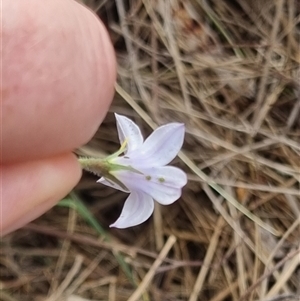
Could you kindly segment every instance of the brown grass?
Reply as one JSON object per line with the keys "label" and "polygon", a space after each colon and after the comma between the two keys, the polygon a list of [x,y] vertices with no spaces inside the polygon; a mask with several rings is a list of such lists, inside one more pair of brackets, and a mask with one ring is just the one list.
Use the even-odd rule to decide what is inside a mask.
{"label": "brown grass", "polygon": [[[1,301],[51,300],[158,301],[293,301],[300,300],[300,197],[299,183],[300,175],[300,136],[299,33],[300,9],[299,2],[291,0],[261,1],[176,0],[172,1],[156,0],[109,1],[87,0],[85,2],[103,18],[109,29],[117,54],[119,65],[115,100],[105,121],[92,141],[78,152],[93,156],[116,151],[118,147],[115,124],[112,112],[124,114],[135,120],[147,135],[158,125],[173,121],[185,122],[186,126],[186,137],[183,149],[175,163],[188,173],[189,181],[180,200],[167,207],[156,207],[154,217],[142,225],[127,230],[108,229],[109,225],[118,217],[126,195],[95,183],[95,177],[86,173],[76,191],[109,235],[111,240],[105,240],[72,209],[56,207],[32,224],[5,237],[1,243]],[[116,258],[117,252],[131,268],[133,281],[127,277]]]}

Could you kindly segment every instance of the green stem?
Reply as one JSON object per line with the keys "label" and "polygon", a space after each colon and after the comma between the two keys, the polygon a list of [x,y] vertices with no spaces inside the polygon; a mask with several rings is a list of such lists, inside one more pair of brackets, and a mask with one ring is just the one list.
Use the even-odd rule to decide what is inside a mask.
{"label": "green stem", "polygon": [[91,158],[80,157],[78,160],[82,168],[83,169],[87,171],[91,172],[100,177],[102,175],[104,175],[108,173],[108,165],[106,161],[101,159],[95,158]]}

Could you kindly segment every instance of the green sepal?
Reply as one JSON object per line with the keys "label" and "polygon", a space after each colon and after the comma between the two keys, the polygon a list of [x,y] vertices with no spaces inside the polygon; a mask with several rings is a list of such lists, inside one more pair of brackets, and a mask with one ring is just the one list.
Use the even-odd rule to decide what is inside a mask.
{"label": "green sepal", "polygon": [[[100,177],[103,177],[108,181],[112,183],[116,183],[118,185],[123,189],[129,192],[130,190],[112,173],[117,172],[123,170],[132,172],[140,174],[142,174],[143,173],[139,171],[130,166],[126,166],[109,162],[115,157],[111,157],[113,156],[118,153],[118,152],[104,159],[88,158],[79,158],[79,161],[83,169],[92,173]],[[119,153],[122,149],[122,146],[119,151]]]}
{"label": "green sepal", "polygon": [[108,181],[110,181],[117,184],[125,190],[128,191],[130,191],[118,178],[113,175],[113,172],[117,172],[123,170],[124,170],[136,173],[142,174],[141,172],[137,170],[130,166],[126,166],[112,163],[111,162],[105,161],[105,162],[107,173],[101,175]]}

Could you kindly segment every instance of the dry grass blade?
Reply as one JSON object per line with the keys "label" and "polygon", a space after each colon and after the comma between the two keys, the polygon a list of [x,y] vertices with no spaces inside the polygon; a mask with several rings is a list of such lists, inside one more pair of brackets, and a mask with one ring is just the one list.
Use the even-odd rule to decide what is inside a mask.
{"label": "dry grass blade", "polygon": [[168,240],[166,242],[160,253],[158,255],[157,259],[156,259],[146,275],[145,276],[140,284],[135,291],[128,299],[128,301],[138,301],[150,283],[155,274],[155,273],[170,250],[176,241],[176,240],[175,236],[170,236]]}
{"label": "dry grass blade", "polygon": [[74,264],[71,269],[66,276],[64,280],[57,289],[50,297],[45,300],[48,301],[57,301],[63,298],[63,293],[64,295],[65,291],[70,284],[74,279],[74,278],[81,268],[83,260],[83,257],[79,255],[75,258],[75,260]]}
{"label": "dry grass blade", "polygon": [[189,301],[195,301],[197,300],[201,290],[203,287],[205,280],[205,278],[209,270],[210,265],[214,255],[215,251],[218,246],[219,236],[221,235],[222,229],[224,226],[224,219],[220,218],[219,218],[213,235],[211,238],[209,246],[206,253],[206,257],[204,259],[203,265],[199,273],[193,289],[189,299]]}
{"label": "dry grass blade", "polygon": [[[293,259],[293,261],[296,261],[297,266],[299,263],[299,255],[298,257],[296,256],[300,254],[300,248],[286,255],[286,257],[281,261],[270,271],[269,271],[260,277],[257,282],[250,287],[248,289],[246,292],[238,301],[242,301],[247,300],[247,298],[249,295],[260,283],[262,281],[269,276],[273,272],[279,268],[288,261],[288,260]],[[294,267],[294,264],[293,265]]]}

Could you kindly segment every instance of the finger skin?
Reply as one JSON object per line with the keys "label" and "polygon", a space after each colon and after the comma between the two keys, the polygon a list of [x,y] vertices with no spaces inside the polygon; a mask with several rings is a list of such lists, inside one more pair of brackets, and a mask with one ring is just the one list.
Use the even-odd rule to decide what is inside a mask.
{"label": "finger skin", "polygon": [[1,143],[2,163],[8,163],[43,158],[70,151],[82,145],[91,139],[105,115],[113,97],[116,68],[115,55],[107,33],[103,25],[95,15],[74,0],[2,0],[2,25],[1,29],[2,49],[2,84],[1,91],[2,121],[2,139]]}
{"label": "finger skin", "polygon": [[36,218],[53,206],[56,202],[64,197],[79,181],[81,174],[81,170],[76,158],[73,154],[65,154],[45,159],[37,160],[30,162],[1,166],[1,179],[2,193],[1,191],[2,204],[0,207],[0,234],[2,236],[22,226]]}

